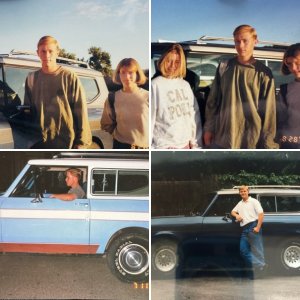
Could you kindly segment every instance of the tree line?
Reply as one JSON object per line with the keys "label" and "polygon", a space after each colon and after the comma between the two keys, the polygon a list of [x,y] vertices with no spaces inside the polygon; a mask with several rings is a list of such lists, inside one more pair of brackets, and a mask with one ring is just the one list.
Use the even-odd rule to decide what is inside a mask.
{"label": "tree line", "polygon": [[201,152],[176,151],[172,152],[152,152],[151,155],[151,196],[152,216],[189,214],[196,207],[203,211],[211,200],[216,190],[242,185],[295,185],[300,186],[300,157],[299,152],[295,151],[203,151]]}
{"label": "tree line", "polygon": [[101,72],[104,76],[111,76],[112,74],[111,55],[107,52],[102,50],[100,47],[93,46],[88,49],[88,54],[91,54],[90,58],[86,60],[83,58],[80,59],[76,57],[76,54],[68,52],[64,49],[61,49],[59,55],[61,57],[69,59],[78,60],[83,62],[87,62],[90,66],[92,68],[96,70]]}

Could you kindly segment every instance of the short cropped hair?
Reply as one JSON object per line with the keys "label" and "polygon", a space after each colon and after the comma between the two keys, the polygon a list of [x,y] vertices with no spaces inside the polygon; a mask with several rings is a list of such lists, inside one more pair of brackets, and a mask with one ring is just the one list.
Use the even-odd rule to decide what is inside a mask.
{"label": "short cropped hair", "polygon": [[52,43],[56,45],[58,52],[60,49],[59,44],[57,40],[54,37],[50,36],[43,36],[39,41],[37,45],[37,49],[39,49],[39,47],[45,44],[47,44]]}
{"label": "short cropped hair", "polygon": [[119,63],[113,75],[113,82],[117,83],[118,84],[122,84],[120,78],[120,71],[122,67],[127,67],[129,68],[137,74],[136,83],[138,85],[143,85],[147,80],[147,78],[144,73],[140,66],[136,60],[132,58],[123,58]]}
{"label": "short cropped hair", "polygon": [[79,178],[78,179],[79,182],[80,180],[82,175],[81,175],[82,173],[80,169],[76,168],[70,168],[66,170],[65,173],[66,175],[68,171],[72,176]]}
{"label": "short cropped hair", "polygon": [[284,75],[288,75],[291,74],[287,65],[286,64],[286,59],[290,57],[295,57],[299,52],[300,54],[300,43],[296,43],[289,46],[286,50],[284,54],[282,63],[281,67],[281,71]]}
{"label": "short cropped hair", "polygon": [[243,185],[239,186],[239,191],[242,189],[247,189],[249,192],[249,187],[246,185]]}
{"label": "short cropped hair", "polygon": [[172,75],[172,78],[184,78],[186,75],[186,64],[185,55],[181,45],[177,44],[173,44],[160,58],[157,65],[159,71],[164,77],[168,77],[168,73],[166,69],[166,63],[169,56],[173,53],[175,53],[179,55],[180,59],[180,65],[178,69],[175,74]]}
{"label": "short cropped hair", "polygon": [[250,32],[248,33],[252,34],[253,38],[256,39],[257,39],[257,34],[256,29],[249,25],[248,25],[245,24],[241,25],[235,28],[234,32],[233,33],[234,38],[237,35],[241,33]]}

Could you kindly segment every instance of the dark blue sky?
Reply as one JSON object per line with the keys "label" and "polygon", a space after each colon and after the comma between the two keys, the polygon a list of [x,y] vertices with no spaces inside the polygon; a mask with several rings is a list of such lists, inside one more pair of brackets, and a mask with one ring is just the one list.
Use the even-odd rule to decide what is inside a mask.
{"label": "dark blue sky", "polygon": [[249,24],[256,28],[259,39],[269,41],[295,43],[300,41],[300,24],[299,20],[300,12],[300,4],[299,0],[188,0],[184,1],[180,0],[152,0],[151,4],[152,8],[151,26],[152,32],[151,37],[151,41],[156,41],[159,39],[163,39],[175,41],[192,40],[196,39],[203,35],[231,37],[235,27],[242,24]]}

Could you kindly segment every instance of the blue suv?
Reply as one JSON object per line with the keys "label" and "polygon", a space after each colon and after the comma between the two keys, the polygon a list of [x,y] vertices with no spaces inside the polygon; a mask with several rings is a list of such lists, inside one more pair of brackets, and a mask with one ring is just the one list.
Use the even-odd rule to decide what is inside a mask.
{"label": "blue suv", "polygon": [[[146,158],[137,159],[121,158],[91,157],[87,158],[62,158],[30,160],[8,189],[0,198],[0,252],[60,253],[79,254],[106,254],[108,264],[113,273],[121,280],[131,282],[144,282],[148,280],[149,268],[149,164]],[[50,198],[51,194],[66,193],[68,189],[65,182],[65,171],[70,168],[81,169],[82,179],[81,185],[87,194],[84,198],[71,201],[63,201],[58,199]]]}

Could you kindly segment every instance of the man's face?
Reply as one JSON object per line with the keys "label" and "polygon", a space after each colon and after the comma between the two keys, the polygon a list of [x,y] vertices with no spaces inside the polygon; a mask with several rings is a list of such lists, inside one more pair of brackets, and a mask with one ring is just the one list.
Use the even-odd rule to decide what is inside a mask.
{"label": "man's face", "polygon": [[248,195],[249,193],[248,188],[241,188],[239,191],[239,193],[241,197],[243,200],[247,200],[248,199]]}
{"label": "man's face", "polygon": [[68,187],[70,187],[75,183],[77,183],[77,177],[72,175],[70,172],[67,172],[65,180]]}
{"label": "man's face", "polygon": [[47,43],[40,45],[37,51],[37,53],[41,60],[42,64],[42,66],[47,67],[56,66],[56,59],[58,56],[59,52],[56,44],[52,43]]}
{"label": "man's face", "polygon": [[255,39],[251,33],[247,32],[243,32],[238,34],[234,37],[235,47],[239,57],[243,58],[244,59],[248,59],[253,55],[253,51],[255,46],[257,43],[257,39]]}

